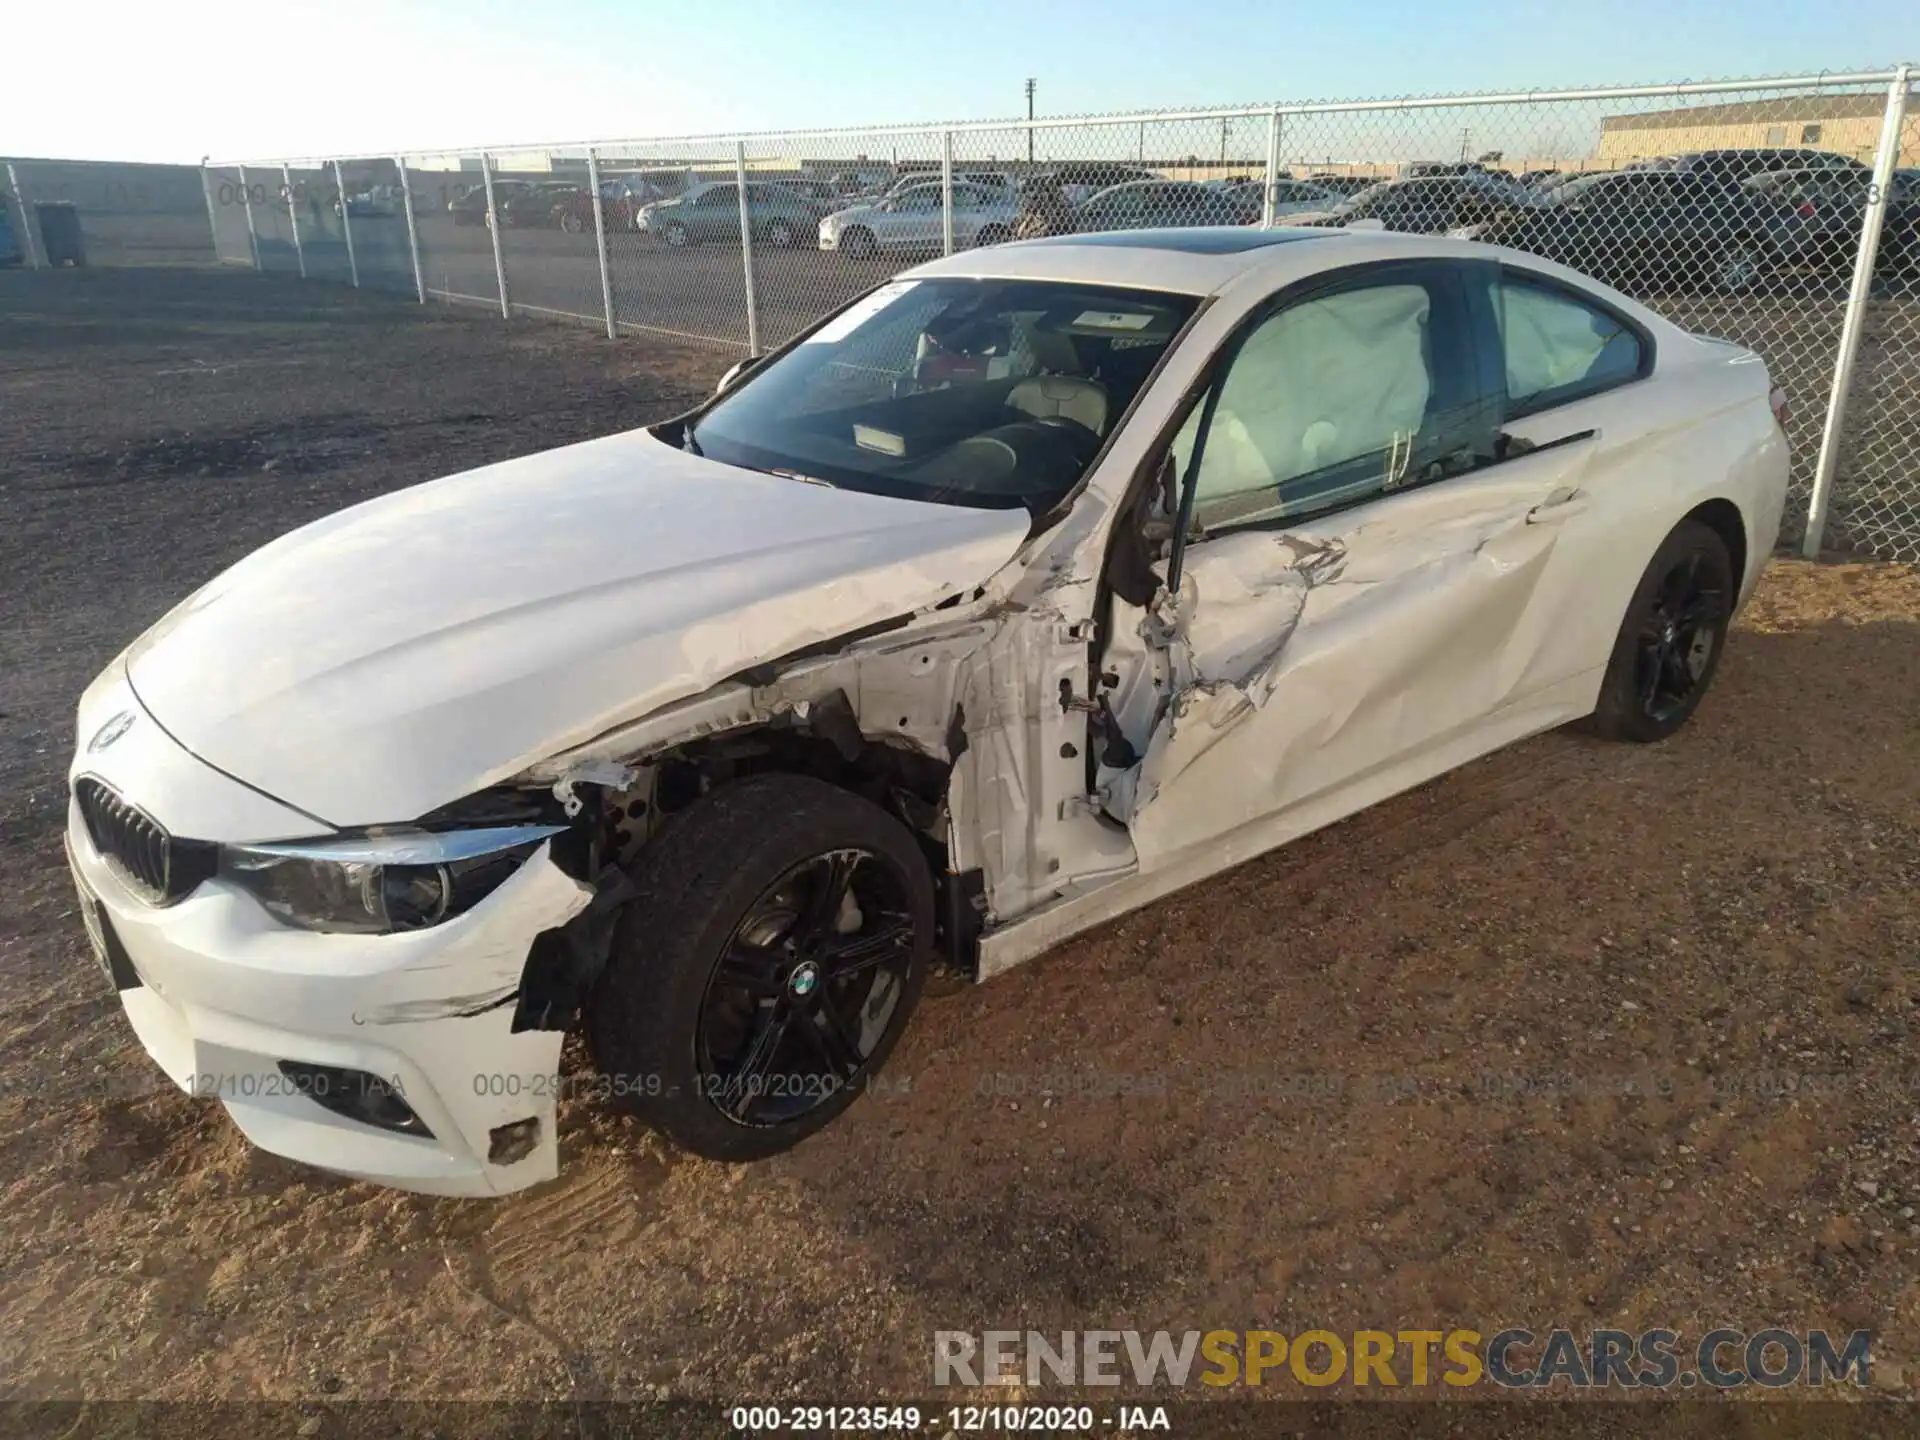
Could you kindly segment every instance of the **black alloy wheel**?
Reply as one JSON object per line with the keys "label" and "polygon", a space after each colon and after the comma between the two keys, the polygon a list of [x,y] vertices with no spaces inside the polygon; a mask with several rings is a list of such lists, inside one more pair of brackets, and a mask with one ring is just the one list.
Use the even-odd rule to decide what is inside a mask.
{"label": "black alloy wheel", "polygon": [[1707,563],[1705,546],[1694,547],[1662,577],[1636,636],[1635,691],[1643,714],[1656,725],[1664,725],[1691,708],[1714,659],[1729,612],[1723,574],[1714,574]]}
{"label": "black alloy wheel", "polygon": [[816,856],[794,867],[755,902],[730,937],[706,990],[695,1047],[703,1094],[730,1119],[742,1125],[782,1124],[801,1117],[860,1080],[903,994],[916,936],[909,885],[883,858],[863,849],[841,849]]}
{"label": "black alloy wheel", "polygon": [[1684,521],[1666,538],[1642,575],[1618,634],[1594,714],[1585,727],[1606,738],[1646,742],[1662,739],[1678,730],[1694,713],[1710,684],[1723,653],[1739,587],[1726,541],[1713,527],[1693,519]]}
{"label": "black alloy wheel", "polygon": [[897,817],[863,797],[809,776],[768,772],[721,785],[673,815],[633,861],[634,897],[622,914],[608,961],[584,1015],[590,1047],[617,1100],[687,1150],[715,1159],[741,1161],[779,1153],[826,1125],[870,1088],[918,1002],[929,968],[935,931],[933,878],[920,843]]}

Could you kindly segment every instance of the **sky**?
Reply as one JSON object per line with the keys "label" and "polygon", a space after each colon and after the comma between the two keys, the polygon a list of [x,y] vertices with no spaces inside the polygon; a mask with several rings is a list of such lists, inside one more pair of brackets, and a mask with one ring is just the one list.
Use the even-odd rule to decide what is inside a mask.
{"label": "sky", "polygon": [[1508,0],[1340,0],[1310,4],[1223,0],[832,0],[779,4],[748,0],[180,0],[95,0],[82,9],[16,0],[3,25],[9,61],[0,80],[0,155],[180,161],[440,150],[610,138],[1004,117],[1024,113],[1023,81],[1034,77],[1040,115],[1477,90],[1508,90],[1875,69],[1920,56],[1920,3],[1900,0],[1598,0],[1585,6]]}

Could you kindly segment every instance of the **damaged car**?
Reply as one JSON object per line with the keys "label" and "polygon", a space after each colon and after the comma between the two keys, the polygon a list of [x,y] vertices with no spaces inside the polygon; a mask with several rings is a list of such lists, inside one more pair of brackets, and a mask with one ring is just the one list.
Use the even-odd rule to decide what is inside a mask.
{"label": "damaged car", "polygon": [[187,597],[109,665],[80,700],[66,840],[92,950],[144,1047],[181,1089],[219,1100],[253,1143],[295,1160],[404,1189],[498,1195],[553,1176],[562,1037],[582,1032],[595,1068],[588,1090],[700,1155],[739,1161],[783,1151],[830,1122],[874,1084],[933,972],[983,981],[1085,930],[1521,738],[1574,721],[1621,741],[1660,741],[1694,713],[1777,534],[1788,480],[1781,398],[1755,354],[1687,332],[1568,268],[1485,245],[1384,232],[1219,228],[1065,236],[958,254],[904,273],[724,380],[707,404],[672,421],[505,462],[376,498],[282,536]]}

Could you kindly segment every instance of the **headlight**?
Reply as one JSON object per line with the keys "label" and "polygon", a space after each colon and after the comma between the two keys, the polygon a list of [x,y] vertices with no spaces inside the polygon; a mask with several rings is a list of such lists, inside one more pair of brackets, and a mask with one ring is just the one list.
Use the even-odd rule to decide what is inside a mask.
{"label": "headlight", "polygon": [[249,892],[275,917],[299,928],[333,933],[380,934],[430,927],[472,908],[499,886],[548,838],[565,828],[549,825],[514,825],[438,833],[426,832],[221,848],[220,875]]}

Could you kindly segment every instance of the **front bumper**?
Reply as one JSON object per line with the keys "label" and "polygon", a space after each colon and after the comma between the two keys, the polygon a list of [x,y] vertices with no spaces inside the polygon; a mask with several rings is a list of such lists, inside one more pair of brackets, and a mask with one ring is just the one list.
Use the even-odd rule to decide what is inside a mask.
{"label": "front bumper", "polygon": [[[173,905],[149,905],[95,849],[77,805],[70,802],[67,847],[76,881],[104,919],[118,997],[141,1043],[176,1086],[191,1094],[218,1099],[251,1142],[292,1160],[397,1188],[447,1195],[498,1196],[554,1176],[557,1166],[554,1124],[560,1032],[512,1030],[515,1003],[533,939],[583,910],[593,891],[555,866],[545,845],[474,910],[426,930],[374,936],[315,933],[283,925],[245,892],[216,876]],[[207,825],[229,810],[244,826],[245,805],[225,806],[229,791],[270,804],[172,745],[143,712],[122,741],[96,755],[83,753],[74,772],[98,775],[177,835],[237,842],[267,838],[253,833],[210,833]],[[400,1133],[334,1111],[313,1098],[311,1083],[283,1072],[280,1062],[365,1073],[391,1085],[431,1135]],[[83,738],[101,707],[83,704]],[[105,704],[132,697],[118,686]]]}
{"label": "front bumper", "polygon": [[[170,908],[151,907],[132,894],[111,864],[96,854],[74,806],[67,831],[70,858],[83,890],[97,901],[138,983],[118,993],[128,1018],[148,1053],[183,1092],[218,1099],[251,1142],[289,1159],[398,1188],[445,1195],[498,1196],[555,1175],[554,1118],[560,1032],[510,1030],[522,974],[535,935],[563,924],[587,904],[591,891],[552,865],[545,846],[476,910],[429,930],[382,936],[324,935],[283,926],[244,892],[216,878]],[[280,1061],[363,1072],[389,1084],[432,1134],[398,1134],[330,1111],[281,1069]],[[531,1152],[509,1164],[493,1163],[495,1131],[529,1121],[536,1130]]]}

